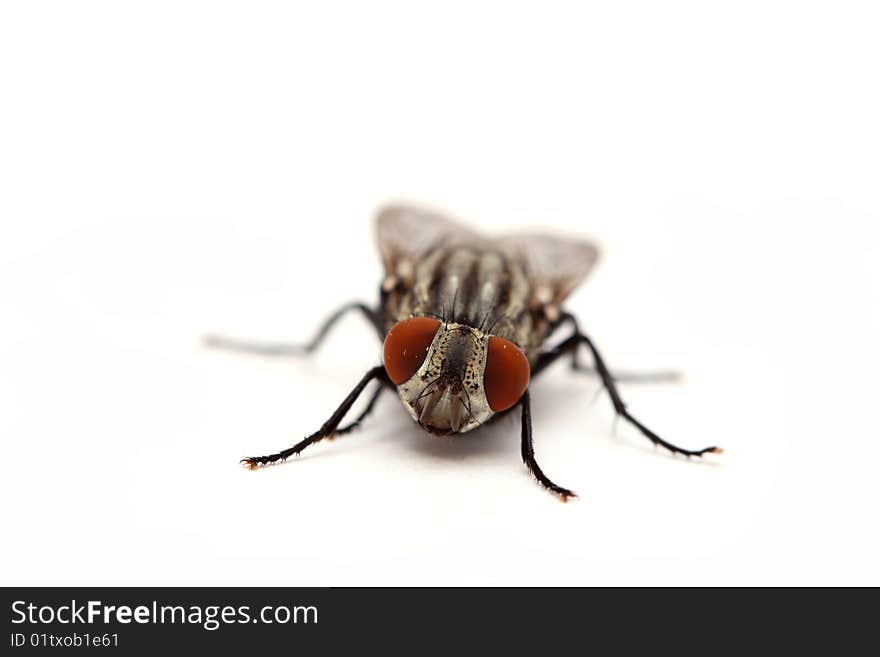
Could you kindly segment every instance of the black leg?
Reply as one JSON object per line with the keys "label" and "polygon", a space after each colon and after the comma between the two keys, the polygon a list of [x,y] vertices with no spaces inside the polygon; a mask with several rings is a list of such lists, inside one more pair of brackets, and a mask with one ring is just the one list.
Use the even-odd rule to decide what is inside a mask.
{"label": "black leg", "polygon": [[265,355],[282,356],[309,354],[318,348],[334,325],[351,310],[358,310],[369,320],[379,336],[380,340],[384,339],[384,333],[379,316],[375,311],[364,304],[359,302],[353,302],[343,306],[327,318],[311,341],[305,344],[295,344],[251,341],[212,335],[204,336],[204,344],[210,347]]}
{"label": "black leg", "polygon": [[532,438],[532,428],[529,393],[527,389],[521,398],[522,412],[522,437],[521,448],[523,461],[533,475],[545,488],[558,495],[564,502],[573,497],[577,497],[575,493],[552,482],[543,472],[535,460]]}
{"label": "black leg", "polygon": [[374,391],[366,407],[355,420],[348,424],[335,430],[333,434],[335,436],[344,435],[359,427],[363,421],[373,410],[378,399],[387,386],[386,382],[381,382]]}
{"label": "black leg", "polygon": [[370,382],[376,379],[390,384],[383,366],[376,366],[366,373],[362,379],[349,394],[332,415],[317,431],[290,448],[274,454],[242,459],[242,463],[253,469],[259,466],[273,463],[284,460],[293,455],[298,454],[311,445],[334,434],[339,424],[357,399]]}
{"label": "black leg", "polygon": [[[680,372],[673,370],[633,371],[613,370],[612,375],[615,382],[640,383],[652,383],[675,382],[679,381],[683,378]],[[551,325],[548,336],[553,334],[567,323],[571,324],[575,333],[581,334],[577,320],[571,313],[565,312]],[[590,375],[597,375],[598,373],[595,369],[581,364],[578,358],[579,350],[573,348],[570,352],[572,370]],[[537,372],[533,369],[532,373],[533,377]]]}
{"label": "black leg", "polygon": [[594,343],[584,333],[577,332],[552,349],[539,355],[536,365],[532,370],[533,377],[563,355],[577,350],[580,344],[585,344],[593,356],[596,371],[610,397],[616,413],[638,429],[641,433],[655,444],[660,445],[673,452],[689,456],[701,456],[707,453],[722,453],[722,449],[714,446],[696,450],[690,450],[679,447],[663,439],[630,414],[618,391],[614,377],[609,370]]}

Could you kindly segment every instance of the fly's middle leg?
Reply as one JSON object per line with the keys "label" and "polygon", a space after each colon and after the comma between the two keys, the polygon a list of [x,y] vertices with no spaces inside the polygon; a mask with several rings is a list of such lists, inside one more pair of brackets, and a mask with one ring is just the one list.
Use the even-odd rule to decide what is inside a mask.
{"label": "fly's middle leg", "polygon": [[[680,371],[668,369],[662,370],[623,370],[613,369],[611,373],[614,381],[624,383],[668,383],[681,381],[684,377]],[[594,368],[580,362],[578,349],[569,350],[571,370],[590,375],[598,376],[599,372]],[[576,334],[581,333],[577,320],[572,314],[567,312],[561,314],[559,318],[553,325],[550,332],[554,332],[567,323],[571,324]],[[553,359],[539,364],[532,372],[533,376],[557,359]]]}
{"label": "fly's middle leg", "polygon": [[633,416],[626,407],[617,387],[615,377],[609,370],[596,346],[590,338],[578,330],[574,334],[553,348],[539,355],[538,360],[532,371],[533,375],[544,369],[563,355],[576,351],[582,344],[586,346],[592,355],[596,372],[600,378],[605,389],[610,397],[617,416],[622,417],[656,445],[660,445],[672,452],[688,456],[702,456],[708,453],[722,453],[722,449],[714,446],[695,450],[691,450],[683,448],[666,441]]}
{"label": "fly's middle leg", "polygon": [[248,457],[242,460],[243,464],[253,469],[259,466],[275,463],[286,459],[301,452],[311,445],[336,434],[349,431],[359,424],[362,419],[371,411],[379,395],[378,391],[374,393],[365,411],[353,422],[345,427],[338,429],[340,423],[362,393],[371,381],[377,380],[384,385],[391,385],[383,366],[376,366],[367,372],[327,421],[322,425],[320,429],[293,446],[280,452],[264,456]]}
{"label": "fly's middle leg", "polygon": [[318,348],[338,321],[351,311],[356,310],[363,314],[371,324],[381,340],[385,337],[378,313],[364,303],[352,302],[341,307],[326,319],[315,335],[309,342],[301,344],[266,342],[233,338],[216,335],[208,335],[203,338],[204,344],[209,347],[270,356],[293,356],[310,354]]}

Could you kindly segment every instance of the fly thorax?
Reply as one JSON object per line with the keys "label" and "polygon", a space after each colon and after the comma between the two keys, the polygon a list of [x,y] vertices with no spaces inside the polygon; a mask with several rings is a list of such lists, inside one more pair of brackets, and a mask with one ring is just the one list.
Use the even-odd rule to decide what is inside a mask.
{"label": "fly thorax", "polygon": [[489,419],[493,414],[486,397],[483,382],[488,350],[489,335],[465,324],[446,323],[440,326],[421,367],[411,378],[398,386],[399,396],[415,420],[428,430],[438,434],[463,433],[472,430]]}

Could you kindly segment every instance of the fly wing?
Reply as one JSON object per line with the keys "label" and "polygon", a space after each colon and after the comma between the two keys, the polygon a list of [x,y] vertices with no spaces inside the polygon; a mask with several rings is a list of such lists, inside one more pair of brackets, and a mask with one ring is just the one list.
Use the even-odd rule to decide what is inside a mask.
{"label": "fly wing", "polygon": [[402,205],[387,206],[379,212],[376,222],[378,243],[386,275],[385,287],[392,286],[399,280],[411,282],[417,263],[429,252],[439,247],[462,242],[471,243],[482,242],[484,238],[470,229],[436,212],[412,206]]}
{"label": "fly wing", "polygon": [[500,251],[521,264],[528,278],[532,294],[529,304],[536,309],[542,308],[549,319],[558,316],[560,304],[587,276],[598,259],[600,249],[588,240],[567,239],[542,233],[527,233],[488,238],[434,211],[407,205],[392,205],[381,210],[377,218],[377,237],[386,275],[383,285],[388,291],[401,281],[407,284],[412,282],[416,265],[431,251],[438,247],[463,243],[471,245],[484,245]]}
{"label": "fly wing", "polygon": [[499,241],[501,250],[520,262],[524,267],[532,288],[532,296],[530,303],[533,308],[543,308],[545,315],[552,320],[559,316],[559,306],[587,276],[599,259],[599,248],[591,241],[580,239],[568,239],[541,233],[525,233],[503,237]]}

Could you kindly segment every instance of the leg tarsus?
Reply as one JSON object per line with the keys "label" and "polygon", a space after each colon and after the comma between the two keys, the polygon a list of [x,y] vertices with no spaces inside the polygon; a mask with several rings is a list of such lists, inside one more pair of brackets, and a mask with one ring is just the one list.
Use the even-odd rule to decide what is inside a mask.
{"label": "leg tarsus", "polygon": [[548,490],[560,497],[562,501],[578,497],[574,492],[556,484],[545,475],[535,460],[532,438],[532,428],[529,393],[527,389],[520,402],[522,406],[522,439],[521,448],[523,461],[537,481]]}
{"label": "leg tarsus", "polygon": [[[324,423],[320,429],[293,446],[278,453],[262,456],[243,458],[241,463],[252,469],[285,460],[291,456],[299,454],[309,446],[326,438],[333,434],[341,421],[368,384],[375,379],[379,379],[384,383],[388,380],[383,366],[377,366],[368,371],[340,405],[329,419]],[[379,396],[374,393],[375,398]]]}
{"label": "leg tarsus", "polygon": [[646,437],[656,445],[661,446],[674,454],[680,454],[689,457],[695,456],[701,457],[708,453],[717,454],[723,453],[723,449],[719,447],[715,446],[708,447],[696,450],[690,450],[682,448],[663,439],[634,417],[629,412],[624,409],[622,412],[618,410],[618,414],[634,426]]}
{"label": "leg tarsus", "polygon": [[[614,381],[618,383],[667,383],[680,382],[684,377],[680,371],[673,370],[634,371],[628,370],[615,370],[611,372]],[[597,370],[579,363],[574,355],[578,353],[578,350],[572,350],[573,356],[571,366],[572,370],[585,374],[598,376]]]}
{"label": "leg tarsus", "polygon": [[269,356],[297,356],[309,353],[305,345],[288,343],[266,342],[234,338],[210,334],[202,337],[203,345],[210,348]]}

